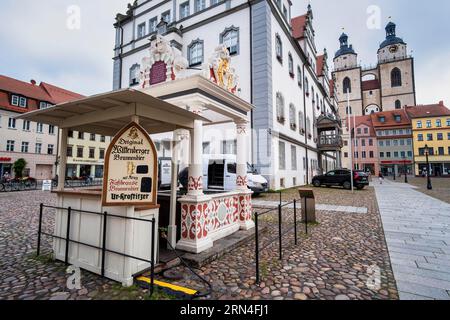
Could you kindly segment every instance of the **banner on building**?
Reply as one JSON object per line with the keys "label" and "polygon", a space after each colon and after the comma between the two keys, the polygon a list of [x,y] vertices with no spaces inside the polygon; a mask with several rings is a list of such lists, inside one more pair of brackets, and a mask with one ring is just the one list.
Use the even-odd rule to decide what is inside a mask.
{"label": "banner on building", "polygon": [[118,133],[112,141],[107,151],[105,161],[105,170],[103,186],[102,201],[104,206],[152,206],[157,204],[157,153],[154,145],[148,133],[141,126],[134,122],[132,122]]}

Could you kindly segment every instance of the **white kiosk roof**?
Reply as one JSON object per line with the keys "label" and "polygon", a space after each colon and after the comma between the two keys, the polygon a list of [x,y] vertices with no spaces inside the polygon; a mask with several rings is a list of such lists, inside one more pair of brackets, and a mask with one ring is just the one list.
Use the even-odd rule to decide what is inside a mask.
{"label": "white kiosk roof", "polygon": [[140,125],[146,129],[149,134],[154,134],[174,131],[177,129],[193,129],[195,120],[200,120],[206,123],[211,121],[194,113],[152,96],[142,91],[133,89],[124,89],[117,91],[95,95],[75,101],[61,104],[47,109],[33,111],[19,116],[17,118],[56,126],[60,128],[66,128],[72,130],[99,134],[109,136],[114,136],[124,127],[130,122],[133,116],[138,116]]}

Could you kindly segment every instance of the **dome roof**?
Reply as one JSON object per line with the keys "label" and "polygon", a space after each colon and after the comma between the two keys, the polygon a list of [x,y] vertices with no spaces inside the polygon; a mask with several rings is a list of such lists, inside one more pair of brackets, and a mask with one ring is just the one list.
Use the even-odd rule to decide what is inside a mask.
{"label": "dome roof", "polygon": [[380,48],[381,49],[385,47],[397,44],[406,44],[402,39],[396,36],[396,24],[392,22],[389,22],[385,28],[386,32],[386,40],[381,43]]}
{"label": "dome roof", "polygon": [[352,54],[356,55],[356,54],[352,46],[353,45],[348,45],[348,35],[344,33],[343,32],[339,39],[340,43],[340,49],[336,52],[335,57],[335,58],[339,58],[337,57],[347,54]]}

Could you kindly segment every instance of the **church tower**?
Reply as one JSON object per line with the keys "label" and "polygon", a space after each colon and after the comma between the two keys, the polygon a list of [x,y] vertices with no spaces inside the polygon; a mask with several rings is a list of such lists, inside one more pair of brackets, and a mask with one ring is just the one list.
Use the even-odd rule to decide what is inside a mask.
{"label": "church tower", "polygon": [[[361,69],[357,61],[357,54],[353,48],[353,46],[348,44],[348,35],[344,33],[339,37],[340,48],[336,53],[334,59],[334,66],[333,79],[336,86],[336,93],[339,104],[339,110],[341,118],[344,119],[349,115],[356,114],[357,116],[362,114],[361,80]],[[350,103],[350,107],[347,107],[347,92],[349,93]]]}
{"label": "church tower", "polygon": [[381,89],[381,102],[383,111],[387,111],[391,110],[400,109],[406,105],[416,105],[416,100],[414,74],[414,60],[407,52],[407,44],[400,38],[396,34],[396,24],[390,21],[386,27],[386,38],[381,44],[378,51],[378,65],[380,77]]}

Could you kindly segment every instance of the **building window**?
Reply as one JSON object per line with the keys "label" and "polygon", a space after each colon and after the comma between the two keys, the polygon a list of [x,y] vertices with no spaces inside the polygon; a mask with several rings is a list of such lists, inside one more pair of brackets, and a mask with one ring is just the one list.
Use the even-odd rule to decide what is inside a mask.
{"label": "building window", "polygon": [[394,87],[398,87],[402,86],[402,77],[401,72],[399,68],[394,68],[391,72],[391,86]]}
{"label": "building window", "polygon": [[37,128],[36,132],[39,133],[43,133],[43,124],[41,123],[37,123]]}
{"label": "building window", "polygon": [[384,152],[380,152],[380,158],[384,158],[384,154],[385,156]]}
{"label": "building window", "polygon": [[31,123],[30,121],[24,120],[23,123],[23,130],[26,131],[30,131],[30,127]]}
{"label": "building window", "polygon": [[369,156],[371,159],[374,158],[374,153],[375,152],[371,151],[369,152]]}
{"label": "building window", "polygon": [[292,78],[294,78],[294,69],[293,58],[291,53],[289,53],[288,56],[288,63],[289,73]]}
{"label": "building window", "polygon": [[25,108],[27,107],[27,99],[23,97],[20,97],[19,102],[19,106]]}
{"label": "building window", "polygon": [[305,133],[305,121],[303,112],[300,111],[299,114],[299,131],[301,135],[304,135]]}
{"label": "building window", "polygon": [[77,147],[77,157],[79,158],[83,158],[84,151],[84,147]]}
{"label": "building window", "polygon": [[276,96],[276,103],[277,117],[277,121],[282,124],[286,123],[285,122],[285,104],[283,95],[279,92],[278,92]]}
{"label": "building window", "polygon": [[394,158],[398,158],[399,157],[399,153],[398,152],[394,152]]}
{"label": "building window", "polygon": [[309,97],[309,82],[307,77],[305,75],[305,85],[304,87],[306,96]]}
{"label": "building window", "polygon": [[139,64],[134,64],[130,69],[130,86],[134,86],[139,84],[140,66]]}
{"label": "building window", "polygon": [[73,148],[72,146],[68,146],[67,149],[67,157],[73,157]]}
{"label": "building window", "polygon": [[94,159],[95,157],[95,148],[89,148],[89,157],[90,159]]}
{"label": "building window", "polygon": [[188,17],[190,13],[190,5],[189,1],[183,2],[185,3],[180,4],[180,19],[182,19]]}
{"label": "building window", "polygon": [[439,119],[437,119],[436,122],[436,126],[437,128],[441,128],[442,126],[442,121]]}
{"label": "building window", "polygon": [[387,152],[386,155],[387,158],[391,158],[391,152]]}
{"label": "building window", "polygon": [[12,118],[9,118],[8,123],[8,128],[11,129],[16,129],[16,119]]}
{"label": "building window", "polygon": [[302,72],[300,66],[298,66],[297,69],[297,77],[298,85],[301,89],[302,87],[302,80],[303,80],[302,76]]}
{"label": "building window", "polygon": [[395,103],[395,109],[401,109],[401,101],[400,100],[396,100]]}
{"label": "building window", "polygon": [[84,140],[84,133],[82,132],[78,132],[78,139],[80,140]]}
{"label": "building window", "polygon": [[73,138],[74,137],[73,132],[72,130],[69,130],[68,135],[69,138]]}
{"label": "building window", "polygon": [[296,109],[294,105],[292,104],[290,104],[289,109],[290,127],[291,129],[295,131],[297,128],[296,113]]}
{"label": "building window", "polygon": [[307,117],[306,120],[306,134],[309,140],[313,139],[312,138],[311,131],[311,121],[309,117]]}
{"label": "building window", "polygon": [[285,147],[285,143],[280,141],[279,142],[279,170],[284,170],[286,169],[285,152],[286,152]]}
{"label": "building window", "polygon": [[48,155],[53,155],[54,151],[54,145],[50,144],[48,146]]}
{"label": "building window", "polygon": [[422,128],[422,121],[417,121],[417,128],[420,129]]}
{"label": "building window", "polygon": [[28,153],[29,149],[29,143],[27,142],[22,142],[22,146],[21,151],[23,153]]}
{"label": "building window", "polygon": [[168,24],[171,22],[171,11],[169,10],[161,14],[161,16],[162,20]]}
{"label": "building window", "polygon": [[203,145],[203,154],[206,155],[210,154],[210,142],[204,142]]}
{"label": "building window", "polygon": [[96,141],[96,134],[90,134],[90,141]]}
{"label": "building window", "polygon": [[344,152],[344,158],[348,158],[348,152]]}
{"label": "building window", "polygon": [[195,12],[198,12],[204,10],[206,7],[206,0],[195,0]]}
{"label": "building window", "polygon": [[380,115],[379,120],[381,123],[385,123],[386,119],[385,116],[381,116]]}
{"label": "building window", "polygon": [[143,38],[146,34],[146,24],[145,22],[138,25],[137,33],[137,37],[138,39]]}
{"label": "building window", "polygon": [[449,128],[450,126],[450,119],[447,119],[446,122],[446,124]]}
{"label": "building window", "polygon": [[223,141],[222,147],[223,149],[223,154],[237,154],[237,141],[235,140],[232,140],[228,141]]}
{"label": "building window", "polygon": [[277,33],[275,41],[276,49],[276,56],[278,60],[282,63],[283,59],[283,51],[281,38]]}
{"label": "building window", "polygon": [[368,158],[367,157],[366,151],[362,151],[362,158],[364,159]]}
{"label": "building window", "polygon": [[7,144],[6,151],[9,152],[14,152],[15,146],[15,141],[11,140],[7,140]]}
{"label": "building window", "polygon": [[351,86],[351,81],[349,77],[346,77],[343,81],[343,92],[344,94],[351,93],[352,89]]}
{"label": "building window", "polygon": [[448,132],[447,135],[447,139],[450,140],[450,132]]}
{"label": "building window", "polygon": [[101,137],[100,135],[100,142],[105,143],[106,141],[106,137],[102,135]]}
{"label": "building window", "polygon": [[438,133],[437,136],[437,140],[440,141],[444,140],[443,137],[443,133]]}
{"label": "building window", "polygon": [[42,144],[40,143],[36,143],[35,148],[35,153],[37,154],[41,154],[42,152]]}
{"label": "building window", "polygon": [[427,134],[427,141],[433,141],[433,134]]}
{"label": "building window", "polygon": [[297,150],[296,146],[291,146],[291,167],[293,171],[296,171],[297,169]]}
{"label": "building window", "polygon": [[99,149],[99,159],[101,160],[105,159],[105,149]]}
{"label": "building window", "polygon": [[203,63],[204,55],[204,41],[198,39],[194,41],[188,46],[188,59],[190,67],[194,66],[199,65]]}
{"label": "building window", "polygon": [[15,106],[19,106],[19,96],[15,95],[12,95],[11,100],[11,105]]}
{"label": "building window", "polygon": [[399,123],[400,121],[401,123],[401,116],[399,115],[395,115],[394,118],[395,121]]}
{"label": "building window", "polygon": [[219,0],[210,0],[210,4],[211,6],[215,5],[219,3]]}
{"label": "building window", "polygon": [[51,125],[49,125],[49,133],[50,135],[54,135],[55,133],[55,126]]}
{"label": "building window", "polygon": [[427,128],[432,128],[432,121],[431,120],[427,120],[426,125]]}
{"label": "building window", "polygon": [[438,150],[438,154],[441,156],[445,155],[444,147],[439,147]]}
{"label": "building window", "polygon": [[149,33],[153,33],[157,31],[157,26],[158,22],[157,17],[155,17],[149,20]]}
{"label": "building window", "polygon": [[221,34],[220,39],[220,43],[225,45],[229,51],[230,55],[234,55],[239,53],[239,28],[232,26],[232,27],[225,29],[225,31]]}
{"label": "building window", "polygon": [[346,113],[347,115],[351,115],[352,113],[352,107],[351,106],[347,106],[346,109]]}

